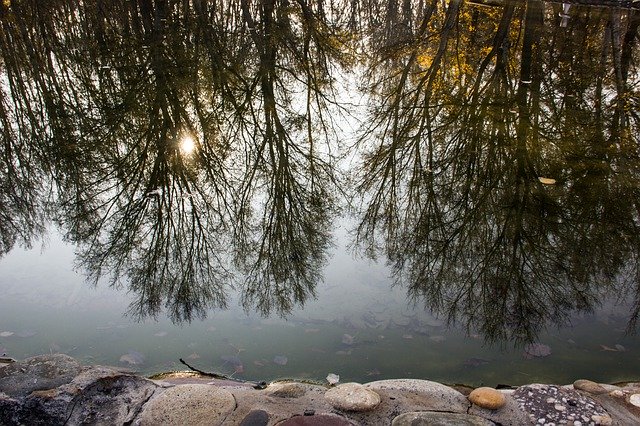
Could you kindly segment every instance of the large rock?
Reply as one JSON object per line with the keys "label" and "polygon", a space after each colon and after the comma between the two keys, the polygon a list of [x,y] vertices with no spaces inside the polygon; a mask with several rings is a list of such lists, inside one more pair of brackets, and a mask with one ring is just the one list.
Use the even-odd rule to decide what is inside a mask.
{"label": "large rock", "polygon": [[325,399],[335,408],[346,411],[357,411],[355,412],[370,411],[380,404],[381,400],[379,395],[372,390],[368,389],[362,385],[357,383],[344,383],[328,390],[325,394]]}
{"label": "large rock", "polygon": [[25,397],[34,391],[52,389],[71,382],[76,375],[87,369],[72,357],[61,354],[56,354],[52,355],[44,355],[32,357],[19,362],[12,363],[1,369],[0,370],[0,391],[14,398],[18,398]]}
{"label": "large rock", "polygon": [[411,412],[402,414],[393,419],[392,426],[492,426],[494,423],[477,416],[458,413],[430,412]]}
{"label": "large rock", "polygon": [[[116,369],[105,367],[83,367],[72,358],[62,355],[48,355],[28,359],[15,365],[21,366],[8,375],[4,368],[2,382],[4,397],[0,396],[0,424],[60,425],[65,424],[122,424],[133,421],[143,404],[151,397],[157,386],[152,382],[141,377],[122,373]],[[32,383],[19,383],[23,380],[30,380]]]}
{"label": "large rock", "polygon": [[154,398],[145,406],[140,418],[140,426],[148,425],[153,426],[161,424],[166,426],[179,425],[207,425],[222,424],[230,413],[235,409],[236,403],[232,394],[225,389],[203,384],[189,384],[172,387],[168,389],[158,396]]}
{"label": "large rock", "polygon": [[435,382],[425,380],[413,379],[393,379],[376,381],[365,384],[365,386],[394,401],[394,405],[401,405],[412,411],[426,410],[460,412],[466,412],[470,405],[467,399],[463,394],[448,386]]}

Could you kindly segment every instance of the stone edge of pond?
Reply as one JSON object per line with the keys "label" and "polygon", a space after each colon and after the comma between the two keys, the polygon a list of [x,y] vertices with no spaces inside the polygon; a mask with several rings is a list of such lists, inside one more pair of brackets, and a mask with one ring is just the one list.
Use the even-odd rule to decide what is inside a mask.
{"label": "stone edge of pond", "polygon": [[121,424],[144,425],[218,424],[251,425],[353,425],[386,424],[398,426],[418,424],[493,425],[556,424],[593,425],[623,425],[640,424],[640,382],[626,382],[620,385],[609,385],[581,379],[569,385],[530,384],[511,389],[471,388],[451,386],[423,379],[402,379],[382,380],[365,383],[342,383],[332,386],[294,380],[272,382],[258,390],[252,384],[212,378],[186,372],[177,372],[152,380],[117,367],[82,364],[70,356],[59,354],[32,357],[0,366],[0,424]]}

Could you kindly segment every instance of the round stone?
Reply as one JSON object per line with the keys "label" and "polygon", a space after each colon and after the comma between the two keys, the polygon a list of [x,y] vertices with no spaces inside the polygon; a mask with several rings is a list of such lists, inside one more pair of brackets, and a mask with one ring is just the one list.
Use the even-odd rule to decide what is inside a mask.
{"label": "round stone", "polygon": [[584,391],[593,394],[602,394],[607,393],[607,390],[602,386],[595,382],[589,380],[582,379],[576,380],[573,384],[573,389]]}
{"label": "round stone", "polygon": [[468,397],[469,401],[476,405],[480,407],[489,409],[494,410],[498,409],[502,407],[506,404],[506,399],[504,395],[500,392],[495,389],[487,387],[481,387],[476,389],[475,389],[470,393]]}
{"label": "round stone", "polygon": [[637,407],[640,407],[640,393],[635,393],[637,394],[632,394],[629,399],[629,402],[633,405]]}
{"label": "round stone", "polygon": [[426,426],[430,425],[445,426],[486,426],[493,425],[494,423],[478,416],[458,413],[434,412],[410,412],[402,414],[394,418],[391,424],[393,426]]}
{"label": "round stone", "polygon": [[236,404],[233,395],[227,390],[214,386],[202,384],[187,384],[173,387],[168,389],[147,404],[140,418],[140,425],[156,425],[160,424],[169,426],[186,424],[193,425],[202,425],[221,424],[224,420],[235,408]]}
{"label": "round stone", "polygon": [[325,395],[325,399],[335,408],[346,411],[354,411],[359,412],[373,410],[381,401],[380,396],[375,392],[366,388],[362,385],[357,383],[344,383],[326,391]]}
{"label": "round stone", "polygon": [[591,420],[597,425],[605,426],[609,426],[613,424],[612,418],[608,416],[598,415],[593,415],[592,417],[591,415]]}
{"label": "round stone", "polygon": [[252,410],[244,417],[239,426],[267,426],[269,422],[269,415],[266,411],[262,410]]}

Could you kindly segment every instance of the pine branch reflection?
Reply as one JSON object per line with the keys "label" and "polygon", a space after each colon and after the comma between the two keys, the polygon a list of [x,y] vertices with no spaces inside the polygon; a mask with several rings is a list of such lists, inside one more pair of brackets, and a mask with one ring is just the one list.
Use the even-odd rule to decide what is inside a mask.
{"label": "pine branch reflection", "polygon": [[[131,313],[139,319],[166,311],[176,323],[204,317],[210,309],[227,307],[232,290],[237,286],[244,309],[285,316],[317,293],[342,195],[361,197],[356,245],[372,257],[383,251],[413,301],[485,335],[488,340],[532,341],[549,323],[564,324],[574,313],[591,310],[605,295],[630,293],[636,300],[630,330],[640,314],[638,166],[637,12],[578,7],[565,29],[557,25],[557,6],[536,1],[486,8],[454,0],[447,2],[324,1],[142,1],[78,2],[59,0],[47,2],[5,2],[0,5],[2,76],[0,104],[3,173],[0,177],[0,255],[18,244],[29,245],[52,219],[79,248],[78,261],[95,284],[104,278],[132,293]],[[363,158],[352,188],[340,173],[339,155],[347,155],[335,136],[349,106],[340,104],[336,79],[340,70],[364,74],[370,114],[355,153]]]}

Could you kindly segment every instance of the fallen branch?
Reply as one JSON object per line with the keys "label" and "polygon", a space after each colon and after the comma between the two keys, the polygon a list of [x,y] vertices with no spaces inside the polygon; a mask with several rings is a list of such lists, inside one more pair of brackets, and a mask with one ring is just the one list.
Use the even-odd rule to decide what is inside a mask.
{"label": "fallen branch", "polygon": [[185,361],[181,358],[178,358],[180,362],[191,370],[200,374],[204,376],[224,380],[229,380],[237,382],[251,384],[254,389],[262,389],[266,388],[267,384],[265,381],[255,382],[238,379],[222,374],[214,372],[206,372],[196,368],[190,365]]}

